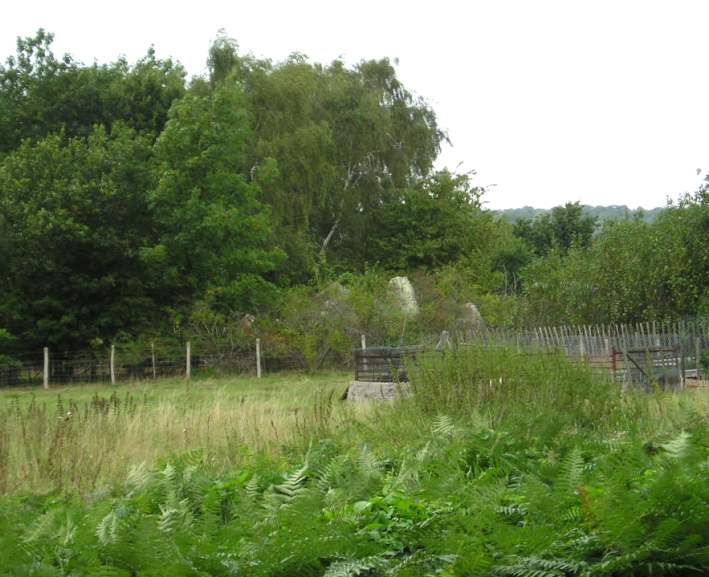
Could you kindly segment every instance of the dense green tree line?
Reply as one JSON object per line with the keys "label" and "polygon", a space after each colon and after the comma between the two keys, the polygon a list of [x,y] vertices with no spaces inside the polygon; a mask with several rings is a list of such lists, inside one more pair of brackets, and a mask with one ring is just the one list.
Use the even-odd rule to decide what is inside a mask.
{"label": "dense green tree line", "polygon": [[153,48],[140,61],[89,65],[52,53],[52,35],[40,30],[34,38],[18,39],[17,53],[0,66],[0,326],[4,349],[35,349],[46,344],[67,350],[102,345],[118,336],[168,332],[206,315],[225,323],[253,313],[272,329],[292,333],[307,325],[295,319],[333,280],[342,283],[355,300],[364,285],[376,294],[394,272],[411,275],[425,300],[420,331],[454,322],[457,302],[477,301],[491,323],[624,321],[709,313],[708,203],[706,190],[669,207],[651,224],[633,216],[601,225],[576,203],[512,224],[482,207],[483,190],[472,185],[470,176],[434,171],[434,162],[446,137],[429,105],[404,87],[388,59],[366,61],[349,68],[340,60],[322,66],[297,53],[278,63],[241,53],[233,40],[220,34],[208,53],[209,76],[189,79],[180,64],[158,58]]}
{"label": "dense green tree line", "polygon": [[636,218],[606,222],[588,245],[574,243],[563,253],[563,247],[553,247],[546,258],[536,260],[524,270],[523,281],[530,318],[547,323],[630,322],[709,314],[709,196],[705,188],[666,208],[652,224]]}

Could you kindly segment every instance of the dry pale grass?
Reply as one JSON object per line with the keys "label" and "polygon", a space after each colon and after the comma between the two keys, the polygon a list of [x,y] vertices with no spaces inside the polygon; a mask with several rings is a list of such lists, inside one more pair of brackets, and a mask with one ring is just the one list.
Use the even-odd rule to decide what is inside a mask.
{"label": "dry pale grass", "polygon": [[209,379],[186,384],[182,381],[164,381],[115,387],[74,387],[50,391],[0,391],[0,492],[84,491],[107,485],[113,480],[122,478],[131,466],[141,463],[151,465],[164,456],[197,451],[205,465],[220,468],[233,466],[261,450],[275,454],[349,421],[368,410],[365,406],[351,406],[339,400],[350,378],[345,374],[316,375],[283,375],[259,380],[238,378]]}
{"label": "dry pale grass", "polygon": [[[0,390],[0,493],[40,493],[50,491],[85,493],[123,479],[130,468],[144,462],[149,468],[162,458],[189,453],[205,467],[222,470],[242,464],[262,452],[276,458],[295,448],[302,452],[311,439],[342,431],[355,442],[360,437],[368,444],[402,445],[411,441],[421,427],[420,410],[415,399],[392,406],[351,404],[339,401],[351,377],[347,374],[271,376],[260,380],[244,378],[219,378],[198,380],[186,385],[185,381],[170,380],[114,387],[104,386],[69,387],[52,390]],[[613,413],[600,419],[613,420],[612,428],[633,429],[655,434],[680,429],[693,420],[706,421],[709,410],[709,390],[697,389],[677,393],[635,394],[623,395]],[[479,409],[492,422],[503,418],[498,405],[484,403]],[[582,406],[564,409],[584,412],[592,399],[583,399]],[[558,402],[553,399],[549,402],[558,410]]]}

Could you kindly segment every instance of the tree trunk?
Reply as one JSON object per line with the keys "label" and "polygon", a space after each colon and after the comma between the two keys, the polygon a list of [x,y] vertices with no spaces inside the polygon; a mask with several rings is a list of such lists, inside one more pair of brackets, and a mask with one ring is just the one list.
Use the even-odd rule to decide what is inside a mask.
{"label": "tree trunk", "polygon": [[330,229],[328,233],[323,241],[319,254],[319,258],[321,262],[324,260],[326,251],[328,246],[331,241],[334,234],[339,226],[341,219],[342,215],[341,212]]}

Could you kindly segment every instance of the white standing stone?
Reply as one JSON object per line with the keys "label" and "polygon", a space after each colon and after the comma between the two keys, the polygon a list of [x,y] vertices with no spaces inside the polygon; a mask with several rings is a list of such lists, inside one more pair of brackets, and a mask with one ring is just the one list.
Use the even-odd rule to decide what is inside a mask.
{"label": "white standing stone", "polygon": [[397,277],[393,277],[389,282],[389,286],[400,304],[400,308],[404,314],[410,317],[417,316],[419,309],[414,289],[409,279],[404,276],[399,276]]}

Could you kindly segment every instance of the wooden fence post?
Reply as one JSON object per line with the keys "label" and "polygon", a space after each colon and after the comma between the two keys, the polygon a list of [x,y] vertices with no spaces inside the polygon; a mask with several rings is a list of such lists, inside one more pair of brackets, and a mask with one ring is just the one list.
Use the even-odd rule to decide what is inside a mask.
{"label": "wooden fence post", "polygon": [[151,342],[151,358],[152,368],[153,378],[156,379],[156,364],[155,349],[154,342],[155,341]]}
{"label": "wooden fence post", "polygon": [[679,357],[678,358],[678,365],[680,382],[679,383],[679,389],[684,390],[686,385],[685,380],[685,364],[684,351],[681,345],[682,344],[678,344],[677,349]]}
{"label": "wooden fence post", "polygon": [[[365,334],[361,334],[361,350],[364,351],[366,350],[366,336]],[[363,358],[363,369],[366,374],[367,368],[367,362],[366,357],[367,356],[363,355],[359,358]],[[357,361],[355,362],[356,366],[356,374],[357,372]],[[357,380],[356,376],[354,380]]]}
{"label": "wooden fence post", "polygon": [[695,336],[695,366],[697,374],[697,379],[701,378],[700,377],[701,355],[700,338]]}
{"label": "wooden fence post", "polygon": [[261,378],[261,349],[260,338],[256,338],[256,364],[257,378]]}
{"label": "wooden fence post", "polygon": [[628,355],[627,350],[627,345],[624,338],[622,344],[623,373],[623,380],[622,391],[625,392],[630,388],[632,381],[632,376],[630,372],[631,370],[629,366],[630,364]]}
{"label": "wooden fence post", "polygon": [[191,342],[188,340],[186,343],[186,379],[190,380],[191,376]]}
{"label": "wooden fence post", "polygon": [[448,331],[442,331],[437,345],[435,350],[443,351],[447,348],[451,348],[451,344],[449,335]]}
{"label": "wooden fence post", "polygon": [[115,369],[115,347],[112,343],[110,353],[110,374],[111,384],[114,385],[116,384]]}
{"label": "wooden fence post", "polygon": [[49,348],[44,346],[43,353],[44,362],[43,369],[43,389],[49,389]]}

